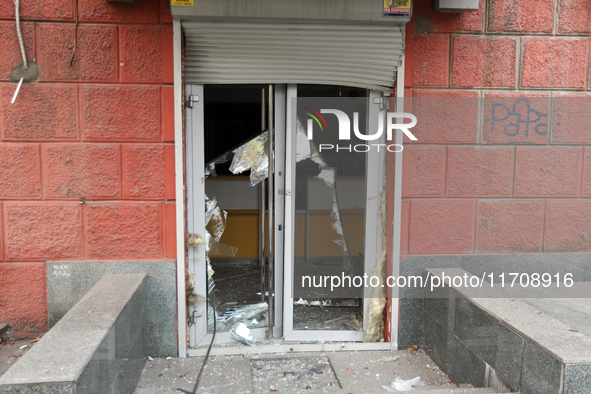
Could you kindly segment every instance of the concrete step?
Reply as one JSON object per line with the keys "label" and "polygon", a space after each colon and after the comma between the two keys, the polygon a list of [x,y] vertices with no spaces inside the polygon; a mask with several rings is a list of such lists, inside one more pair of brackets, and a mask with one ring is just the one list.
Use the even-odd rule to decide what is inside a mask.
{"label": "concrete step", "polygon": [[147,357],[145,288],[146,274],[130,274],[128,275],[105,275],[50,331],[0,377],[0,393],[7,394],[28,393],[77,394],[89,394],[101,392],[126,393],[133,393]]}
{"label": "concrete step", "polygon": [[[452,381],[465,381],[477,386],[484,386],[487,380],[497,387],[505,387],[502,391],[557,394],[578,391],[583,386],[589,394],[591,370],[591,331],[588,323],[591,316],[591,305],[588,297],[591,282],[574,282],[571,287],[516,288],[514,293],[508,296],[509,287],[457,287],[449,284],[449,278],[461,277],[468,278],[465,283],[478,277],[460,268],[426,269],[431,277],[446,277],[446,287],[437,290],[439,299],[428,296],[424,302],[423,324],[426,352],[437,365],[448,366],[442,369]],[[535,298],[530,298],[536,289]]]}

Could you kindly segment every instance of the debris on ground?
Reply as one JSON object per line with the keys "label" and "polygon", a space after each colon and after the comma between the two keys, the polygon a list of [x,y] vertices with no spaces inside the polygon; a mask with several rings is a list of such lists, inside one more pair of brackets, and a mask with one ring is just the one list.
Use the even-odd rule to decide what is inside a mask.
{"label": "debris on ground", "polygon": [[[285,353],[264,355],[257,354],[225,356],[211,356],[204,370],[198,393],[222,394],[267,393],[271,391],[284,394],[293,394],[306,392],[323,393],[372,393],[387,392],[382,386],[386,386],[394,390],[392,384],[396,379],[407,380],[420,376],[420,385],[414,390],[429,389],[457,389],[456,385],[448,383],[449,377],[439,369],[422,349],[417,348],[415,356],[406,349],[398,351],[362,351],[312,352],[298,353],[291,351]],[[204,357],[173,358],[169,360],[155,357],[147,361],[135,394],[178,394],[177,387],[192,391]],[[242,349],[246,351],[253,349],[243,345]]]}
{"label": "debris on ground", "polygon": [[37,341],[29,342],[33,341],[29,338],[24,339],[15,339],[9,340],[5,339],[4,342],[0,343],[0,376],[10,368],[17,360],[34,346]]}
{"label": "debris on ground", "polygon": [[234,324],[230,330],[231,335],[237,340],[251,346],[254,346],[258,344],[258,341],[252,336],[249,328],[243,323],[239,321],[239,323]]}
{"label": "debris on ground", "polygon": [[272,357],[251,359],[251,363],[253,384],[256,388],[253,392],[280,391],[300,391],[311,390],[320,391],[338,389],[339,387],[338,379],[330,364],[330,359],[326,356],[293,356],[291,357],[282,357],[276,358]]}
{"label": "debris on ground", "polygon": [[383,385],[381,386],[387,391],[393,392],[396,391],[414,391],[413,386],[418,386],[421,382],[420,377],[418,376],[412,379],[405,380],[398,378],[393,382],[392,381],[391,386],[387,386]]}
{"label": "debris on ground", "polygon": [[393,362],[399,359],[401,357],[399,356],[395,356],[391,357],[388,357],[382,358],[376,361],[379,362],[384,363],[388,363]]}

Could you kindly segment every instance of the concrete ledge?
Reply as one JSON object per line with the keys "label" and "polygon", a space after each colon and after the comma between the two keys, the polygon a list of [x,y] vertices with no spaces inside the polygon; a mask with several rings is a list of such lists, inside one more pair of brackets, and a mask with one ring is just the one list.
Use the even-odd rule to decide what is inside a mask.
{"label": "concrete ledge", "polygon": [[[423,323],[424,342],[430,355],[454,381],[460,383],[464,381],[481,387],[486,384],[486,375],[490,376],[490,369],[494,370],[493,375],[514,391],[529,394],[591,393],[591,338],[573,329],[563,322],[518,299],[512,298],[492,298],[488,288],[465,290],[451,285],[439,290],[439,298],[424,298]],[[447,276],[475,276],[464,270],[450,268],[443,270]],[[441,275],[441,269],[425,269],[432,275]]]}
{"label": "concrete ledge", "polygon": [[[532,274],[542,272],[560,273],[562,276],[566,273],[572,273],[576,281],[591,281],[591,271],[588,266],[591,259],[591,253],[520,253],[518,254],[474,254],[452,255],[429,255],[409,256],[400,261],[400,275],[421,275],[426,268],[457,268],[461,268],[479,277],[494,270],[495,274],[505,273],[508,278],[509,272],[516,272]],[[414,294],[414,290],[405,287],[400,289],[400,316],[398,332],[398,341],[399,349],[405,349],[421,341],[422,329],[421,311],[422,307],[422,294]]]}
{"label": "concrete ledge", "polygon": [[63,261],[47,262],[47,288],[48,320],[50,329],[105,275],[126,274],[146,274],[146,300],[148,309],[155,312],[147,315],[148,354],[153,357],[176,357],[178,353],[177,336],[176,262],[169,260],[153,260],[149,261]]}
{"label": "concrete ledge", "polygon": [[145,274],[133,275],[105,275],[50,331],[0,378],[0,394],[26,394],[41,393],[45,394],[70,393],[75,394],[105,392],[122,393],[132,393],[139,379],[147,354],[146,323],[146,303]]}

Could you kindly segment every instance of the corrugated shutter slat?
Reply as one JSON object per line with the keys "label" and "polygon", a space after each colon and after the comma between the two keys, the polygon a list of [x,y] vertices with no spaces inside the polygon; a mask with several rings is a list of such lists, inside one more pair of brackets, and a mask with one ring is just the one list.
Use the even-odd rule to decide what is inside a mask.
{"label": "corrugated shutter slat", "polygon": [[400,25],[385,26],[318,24],[298,24],[186,21],[182,21],[185,39],[184,73],[186,82],[200,84],[276,83],[325,84],[351,86],[383,91],[391,93],[396,69],[400,64],[404,50],[404,28]]}

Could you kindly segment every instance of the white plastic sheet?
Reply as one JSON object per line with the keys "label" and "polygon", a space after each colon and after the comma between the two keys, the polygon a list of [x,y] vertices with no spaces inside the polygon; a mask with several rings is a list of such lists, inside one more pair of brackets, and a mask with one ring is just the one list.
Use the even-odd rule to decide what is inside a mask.
{"label": "white plastic sheet", "polygon": [[421,383],[419,375],[411,380],[405,380],[398,378],[393,382],[392,381],[391,386],[387,386],[383,385],[382,386],[385,390],[390,392],[403,391],[414,391],[413,386],[417,386]]}

